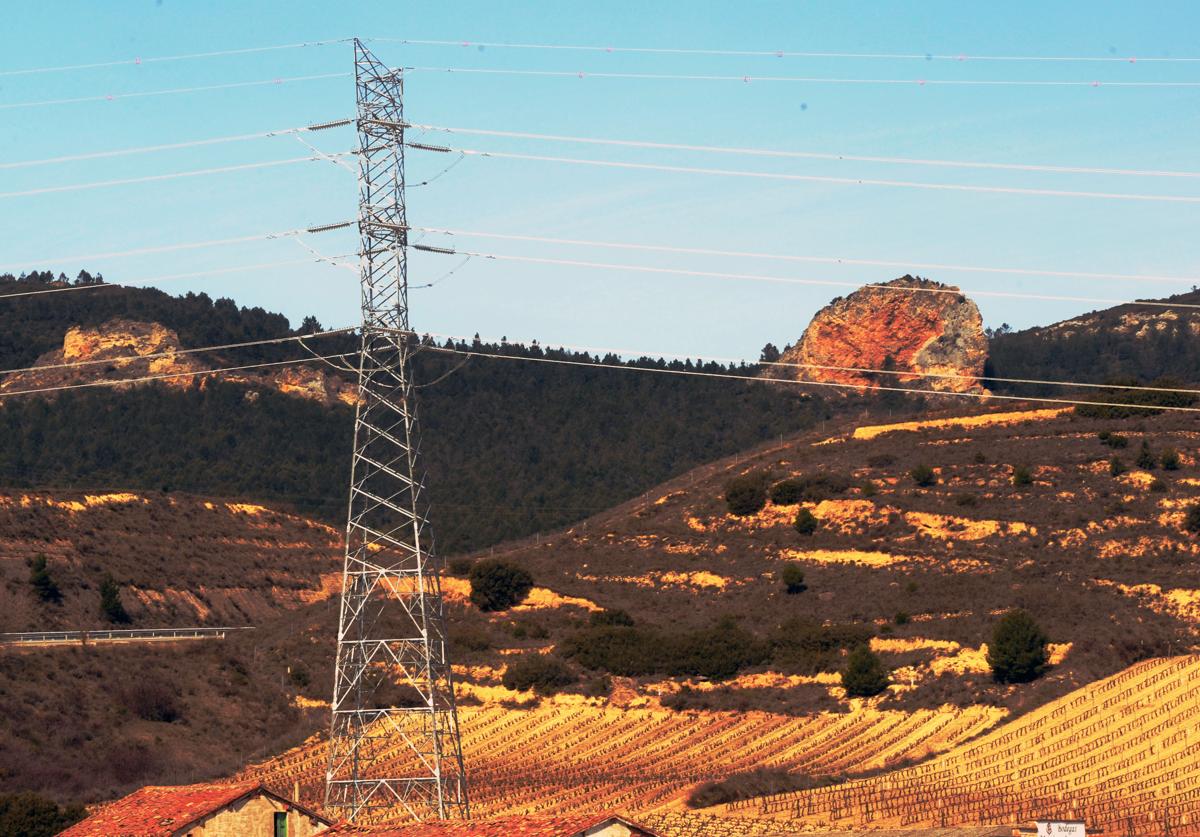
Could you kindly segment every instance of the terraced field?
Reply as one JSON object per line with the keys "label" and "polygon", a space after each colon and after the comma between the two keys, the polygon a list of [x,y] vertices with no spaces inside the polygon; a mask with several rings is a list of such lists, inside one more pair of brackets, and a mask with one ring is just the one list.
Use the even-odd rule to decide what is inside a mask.
{"label": "terraced field", "polygon": [[[790,717],[760,712],[719,712],[687,713],[544,702],[531,710],[510,709],[496,704],[460,709],[460,721],[471,786],[472,813],[479,817],[527,813],[571,813],[604,810],[646,811],[680,807],[688,789],[700,782],[724,779],[728,774],[766,765],[821,774],[862,771],[948,749],[992,727],[1002,714],[997,709],[980,707],[907,712],[864,709],[849,713]],[[288,792],[299,782],[301,800],[320,803],[326,754],[324,741],[314,739],[301,747],[244,771],[238,778],[258,780]],[[397,747],[395,757],[402,762],[406,755]],[[402,776],[407,765],[400,762],[395,768]]]}
{"label": "terraced field", "polygon": [[[818,826],[871,828],[998,824],[1044,817],[1085,819],[1090,833],[1144,837],[1200,835],[1200,655],[1147,661],[1066,696],[984,736],[923,764],[830,788],[783,794],[724,805],[715,813],[774,821],[772,829],[811,830]],[[655,819],[668,835],[719,832],[695,830],[706,822],[683,814]],[[738,834],[752,834],[764,826],[744,821]]]}

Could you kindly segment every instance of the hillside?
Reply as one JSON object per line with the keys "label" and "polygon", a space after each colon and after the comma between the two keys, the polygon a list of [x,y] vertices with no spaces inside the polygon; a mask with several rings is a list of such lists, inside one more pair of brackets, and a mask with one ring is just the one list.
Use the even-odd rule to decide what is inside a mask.
{"label": "hillside", "polygon": [[[601,359],[582,353],[475,342],[458,346],[510,357],[554,357],[585,366],[526,364],[418,350],[413,361],[431,496],[446,513],[438,520],[437,540],[444,553],[465,551],[580,520],[712,458],[812,426],[829,415],[824,402],[805,393],[721,380],[671,375],[630,375],[585,365]],[[340,374],[308,363],[267,374],[252,371],[194,386],[171,386],[169,381],[113,390],[86,389],[52,393],[47,398],[0,396],[0,487],[92,490],[179,490],[236,500],[267,501],[340,525],[345,510],[353,415]],[[62,362],[85,346],[101,347],[110,355],[142,353],[152,347],[198,347],[291,336],[321,329],[313,317],[294,330],[285,317],[199,294],[172,297],[154,289],[105,287],[0,300],[0,370]],[[130,377],[154,363],[211,368],[304,357],[305,350],[290,344],[9,375],[0,389],[17,390],[22,381],[52,386],[102,377]],[[19,278],[0,276],[0,295],[55,289],[47,273]],[[641,359],[628,364],[753,376],[755,369]],[[355,337],[324,337],[315,346],[325,352],[355,351]]]}

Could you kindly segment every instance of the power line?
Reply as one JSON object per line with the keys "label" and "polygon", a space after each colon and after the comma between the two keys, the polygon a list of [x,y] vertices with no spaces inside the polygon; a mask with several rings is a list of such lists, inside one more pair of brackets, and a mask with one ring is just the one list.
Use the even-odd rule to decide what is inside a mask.
{"label": "power line", "polygon": [[87,153],[13,162],[0,162],[0,169],[20,168],[80,161],[196,147],[319,131],[353,124],[353,120],[334,120],[328,122],[258,133],[236,135],[214,138],[131,148]]}
{"label": "power line", "polygon": [[1174,88],[1200,88],[1200,81],[1116,81],[1086,80],[1017,80],[894,78],[866,78],[753,75],[668,74],[656,73],[568,71],[494,68],[411,66],[402,68],[407,71],[459,74],[482,74],[539,77],[624,79],[628,80],[681,81],[752,82],[908,86],[1063,87]]}
{"label": "power line", "polygon": [[476,157],[508,159],[613,168],[773,180],[810,182],[849,185],[881,186],[944,191],[1057,197],[1129,200],[1143,202],[1200,203],[1200,196],[1153,195],[1149,194],[1098,192],[1052,189],[955,184],[783,173],[708,168],[622,161],[614,161],[544,155],[456,148],[436,148],[409,143],[409,147],[419,150],[448,151]]}
{"label": "power line", "polygon": [[[561,346],[572,350],[590,353],[631,357],[650,357],[684,361],[694,359],[698,361],[712,362],[734,366],[760,366],[883,375],[896,377],[1002,383],[1102,389],[1183,394],[1200,396],[1200,389],[1170,387],[1091,383],[1087,382],[1013,378],[984,375],[971,375],[950,373],[917,372],[902,370],[891,370],[875,368],[775,361],[749,361],[739,358],[681,355],[657,352],[647,353],[626,349],[584,346]],[[467,342],[463,336],[428,332],[421,337],[433,337],[460,342]]]}
{"label": "power line", "polygon": [[153,353],[121,356],[33,366],[0,370],[0,375],[7,375],[16,373],[68,368],[128,361],[149,360],[165,357],[220,351],[304,341],[311,338],[319,338],[357,331],[357,327],[345,327],[336,329],[278,338],[273,338],[201,347],[176,349]]}
{"label": "power line", "polygon": [[1076,56],[1014,55],[978,55],[968,54],[836,52],[799,51],[791,50],[750,50],[579,45],[488,42],[386,38],[372,38],[371,41],[423,46],[474,47],[525,50],[579,51],[586,52],[747,57],[844,59],[870,59],[972,62],[976,61],[1033,62],[1160,63],[1183,63],[1200,62],[1200,57]]}
{"label": "power line", "polygon": [[187,171],[87,183],[66,185],[0,193],[0,199],[7,198],[33,196],[43,194],[86,190],[116,186],[169,180],[276,167],[331,158],[354,156],[356,152],[349,151],[329,154],[323,153],[316,155],[255,163],[242,164]]}
{"label": "power line", "polygon": [[[430,351],[484,358],[546,363],[589,368],[601,368],[632,372],[655,373],[732,380],[750,383],[758,382],[796,385],[804,387],[822,387],[840,389],[886,391],[925,396],[941,396],[963,398],[990,399],[1071,406],[1111,407],[1183,412],[1200,412],[1200,408],[1192,407],[1121,403],[1032,396],[1018,396],[989,393],[959,392],[910,388],[875,386],[869,387],[853,384],[741,375],[694,370],[633,366],[595,361],[578,361],[566,359],[509,355],[435,346],[427,346]],[[575,347],[563,345],[561,349],[575,349]]]}
{"label": "power line", "polygon": [[28,267],[34,267],[57,262],[80,262],[111,258],[119,258],[210,247],[286,238],[329,231],[350,226],[350,221],[327,225],[221,239],[163,245],[126,250],[66,256],[51,256],[25,262],[0,265],[0,269],[10,270]]}
{"label": "power line", "polygon": [[310,259],[297,259],[237,266],[156,276],[119,283],[106,281],[88,285],[70,285],[4,294],[0,289],[0,302],[14,298],[109,288],[138,288],[160,282],[227,274],[252,270],[265,269],[325,262],[332,264],[337,264],[333,260],[341,256],[329,257],[320,256]]}
{"label": "power line", "polygon": [[[863,287],[862,283],[774,276],[755,274],[709,271],[552,258],[498,254],[467,250],[443,251],[453,255],[465,255],[492,260],[649,273],[729,280],[755,281],[798,285],[842,287],[856,289]],[[972,295],[988,297],[1096,303],[1112,305],[1138,305],[1167,308],[1200,309],[1200,304],[1156,301],[1022,293],[955,288],[928,288],[912,286],[868,285],[878,290],[900,293],[925,293],[956,296]],[[417,245],[414,249],[427,249]]]}
{"label": "power line", "polygon": [[457,134],[637,148],[754,156],[930,166],[940,167],[1057,173],[1184,178],[1200,178],[1200,172],[1188,171],[1148,170],[1116,168],[982,162],[923,158],[857,155],[834,153],[670,143],[638,140],[599,138],[418,124],[408,126],[421,130]]}
{"label": "power line", "polygon": [[0,77],[50,73],[127,66],[138,66],[147,64],[250,54],[310,47],[317,47],[348,42],[349,39],[331,39],[270,46],[255,47],[164,56],[142,57],[81,64],[5,70],[0,71]]}
{"label": "power line", "polygon": [[410,230],[453,236],[457,235],[483,238],[585,246],[614,249],[663,252],[694,255],[746,258],[844,265],[893,267],[906,269],[949,270],[954,271],[1090,279],[1200,284],[1200,277],[1070,271],[1008,267],[997,267],[904,261],[807,256],[660,245],[613,242],[439,228],[412,226]]}
{"label": "power line", "polygon": [[158,90],[110,94],[105,95],[25,102],[7,103],[0,104],[0,110],[30,107],[36,107],[150,97],[185,94],[200,92],[243,88],[330,79],[343,79],[351,77],[349,73],[328,73],[322,74],[276,78],[261,80]]}
{"label": "power line", "polygon": [[15,391],[0,391],[0,401],[7,397],[94,387],[116,386],[167,379],[191,377],[260,368],[275,367],[310,362],[314,360],[329,360],[348,357],[351,353],[342,353],[318,357],[309,357],[282,361],[266,362],[236,366],[176,373],[169,373],[126,379],[108,379],[82,383],[44,387]]}

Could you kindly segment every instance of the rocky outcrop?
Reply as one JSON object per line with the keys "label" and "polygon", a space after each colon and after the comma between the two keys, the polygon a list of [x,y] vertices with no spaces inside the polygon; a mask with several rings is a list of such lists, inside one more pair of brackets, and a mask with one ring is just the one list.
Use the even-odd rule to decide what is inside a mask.
{"label": "rocky outcrop", "polygon": [[[920,278],[906,276],[887,283],[867,285],[844,298],[838,298],[816,314],[798,344],[784,352],[779,363],[797,365],[771,367],[770,376],[786,375],[801,380],[839,383],[867,389],[885,386],[959,392],[985,392],[977,378],[983,374],[988,347],[978,307],[956,288]],[[894,375],[868,371],[889,369],[903,374]],[[903,288],[921,288],[921,292],[907,291]]]}
{"label": "rocky outcrop", "polygon": [[219,375],[205,374],[205,370],[243,364],[233,355],[223,357],[202,353],[183,353],[178,333],[160,324],[114,318],[97,327],[73,326],[66,331],[61,349],[41,355],[30,370],[10,374],[0,379],[0,395],[32,389],[47,390],[47,395],[52,395],[63,387],[73,387],[103,380],[130,381],[116,388],[153,382],[180,388],[203,387],[214,378],[255,387],[265,387],[325,404],[341,403],[353,405],[357,396],[354,382],[317,366],[299,365],[223,373]]}

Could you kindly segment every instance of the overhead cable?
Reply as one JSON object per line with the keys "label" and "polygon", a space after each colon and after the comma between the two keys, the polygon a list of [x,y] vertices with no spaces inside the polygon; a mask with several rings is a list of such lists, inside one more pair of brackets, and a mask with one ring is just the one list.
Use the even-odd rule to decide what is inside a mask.
{"label": "overhead cable", "polygon": [[114,150],[60,156],[56,157],[12,162],[0,162],[0,169],[20,168],[73,162],[154,152],[166,151],[303,133],[320,131],[353,124],[353,120],[346,119],[311,125],[256,133],[236,135],[206,139]]}
{"label": "overhead cable", "polygon": [[127,379],[107,379],[89,382],[33,388],[14,391],[0,391],[0,401],[7,397],[86,388],[119,386],[145,382],[197,376],[305,363],[315,360],[329,360],[348,357],[348,352],[313,358],[309,357],[280,361],[255,363],[235,366],[175,373],[167,373]]}
{"label": "overhead cable", "polygon": [[358,327],[345,327],[341,328],[277,338],[272,338],[201,347],[175,349],[151,353],[120,356],[51,364],[42,364],[33,366],[0,370],[0,376],[16,373],[68,368],[75,368],[83,366],[153,359],[183,355],[240,349],[244,348],[304,341],[311,338],[319,338],[358,331]]}
{"label": "overhead cable", "polygon": [[352,156],[357,152],[348,151],[332,153],[320,152],[314,155],[255,163],[242,164],[187,171],[70,185],[46,187],[8,192],[0,192],[0,199],[6,198],[32,196],[43,194],[86,190],[116,186],[169,180],[276,167],[304,162],[317,161]]}
{"label": "overhead cable", "polygon": [[842,59],[873,59],[972,62],[976,61],[1085,62],[1110,63],[1185,63],[1200,62],[1200,57],[1142,56],[1078,56],[1020,55],[979,55],[963,53],[894,53],[775,50],[751,50],[696,48],[642,47],[496,42],[461,40],[431,40],[381,37],[368,39],[375,42],[389,42],[409,45],[496,49],[570,51],[614,53],[751,57]]}
{"label": "overhead cable", "polygon": [[674,253],[679,254],[758,259],[841,265],[893,267],[908,270],[938,270],[1086,279],[1200,284],[1200,276],[1168,276],[1160,275],[1073,271],[1012,267],[995,267],[909,261],[791,255],[748,251],[603,241],[416,226],[409,226],[410,230],[443,235],[583,246],[610,249]]}
{"label": "overhead cable", "polygon": [[36,101],[0,103],[0,110],[21,108],[110,101],[139,98],[186,94],[201,92],[276,85],[330,79],[343,79],[352,77],[352,74],[342,72],[289,77],[279,77],[270,79],[188,87],[149,91],[140,91],[92,96]]}
{"label": "overhead cable", "polygon": [[101,62],[19,69],[0,70],[0,77],[63,72],[126,66],[138,66],[148,64],[240,55],[312,47],[318,47],[333,44],[345,43],[351,39],[342,38],[286,44],[162,56],[139,57]]}
{"label": "overhead cable", "polygon": [[697,81],[750,83],[754,82],[853,85],[876,85],[922,87],[928,86],[1035,87],[1200,88],[1200,81],[1139,81],[982,79],[872,78],[754,75],[680,74],[590,71],[548,70],[430,66],[410,66],[402,69],[409,71],[472,75],[504,75],[528,77],[591,78],[666,81]]}
{"label": "overhead cable", "polygon": [[[634,272],[706,278],[815,286],[826,286],[856,289],[863,287],[863,283],[774,276],[757,274],[708,271],[554,258],[488,253],[457,248],[448,254],[465,255],[492,260]],[[1200,310],[1200,304],[1159,301],[1122,299],[978,290],[969,288],[929,288],[917,286],[871,285],[875,289],[892,293],[925,293],[937,295],[989,297],[1096,303],[1111,305],[1129,305]]]}
{"label": "overhead cable", "polygon": [[[1135,404],[1033,396],[1019,396],[990,393],[963,392],[880,386],[867,386],[839,382],[805,381],[788,378],[776,378],[690,370],[635,366],[597,361],[578,361],[567,359],[510,355],[467,349],[449,348],[430,345],[426,348],[431,351],[482,358],[554,364],[590,368],[602,368],[629,372],[652,373],[731,380],[747,383],[769,383],[844,390],[894,392],[924,396],[937,396],[1052,404],[1066,406],[1112,407],[1178,412],[1200,412],[1198,407]],[[554,348],[574,349],[570,346],[558,346]]]}
{"label": "overhead cable", "polygon": [[1200,171],[1181,171],[1007,163],[884,156],[858,155],[835,153],[671,143],[638,140],[599,138],[511,131],[440,126],[411,123],[409,127],[422,130],[457,134],[637,148],[754,156],[930,166],[939,167],[1056,173],[1183,178],[1200,178]]}
{"label": "overhead cable", "polygon": [[1097,199],[1126,200],[1143,202],[1200,203],[1200,196],[1100,192],[1056,189],[1009,187],[893,180],[706,168],[701,167],[603,160],[471,149],[456,148],[451,150],[470,156],[543,162],[611,168],[771,180],[810,182],[849,185],[881,186],[943,191]]}

